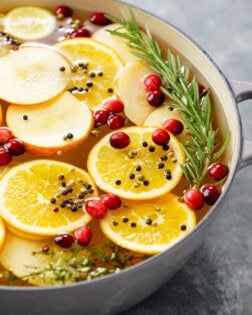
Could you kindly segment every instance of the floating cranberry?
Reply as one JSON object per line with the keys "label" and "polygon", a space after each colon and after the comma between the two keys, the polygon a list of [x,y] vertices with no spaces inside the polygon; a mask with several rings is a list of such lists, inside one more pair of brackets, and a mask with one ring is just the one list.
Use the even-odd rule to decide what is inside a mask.
{"label": "floating cranberry", "polygon": [[101,219],[105,217],[107,213],[108,210],[104,203],[99,199],[90,199],[86,201],[84,205],[84,208],[88,214],[92,217],[96,219]]}
{"label": "floating cranberry", "polygon": [[184,193],[183,198],[186,204],[193,210],[198,210],[202,208],[204,204],[204,199],[202,193],[197,189],[189,189]]}
{"label": "floating cranberry", "polygon": [[4,149],[2,148],[0,148],[0,166],[4,166],[10,163],[12,159],[12,157],[10,153]]}
{"label": "floating cranberry", "polygon": [[147,99],[148,103],[152,106],[157,107],[163,104],[165,100],[165,94],[160,90],[156,90],[151,92],[150,92],[147,97]]}
{"label": "floating cranberry", "polygon": [[2,145],[9,141],[10,139],[14,138],[14,136],[11,130],[7,127],[0,127],[0,145]]}
{"label": "floating cranberry", "polygon": [[170,136],[168,132],[164,129],[159,128],[161,129],[157,129],[153,132],[152,136],[152,140],[155,144],[160,145],[162,146],[167,144],[169,142],[170,138]]}
{"label": "floating cranberry", "polygon": [[107,123],[108,115],[109,117],[110,112],[105,109],[99,109],[101,110],[97,110],[94,114],[95,124],[96,127],[98,127]]}
{"label": "floating cranberry", "polygon": [[66,38],[70,38],[85,37],[90,37],[91,35],[89,30],[85,28],[80,28],[75,30],[74,30],[71,32],[66,34]]}
{"label": "floating cranberry", "polygon": [[108,209],[112,209],[110,210],[116,209],[120,207],[122,202],[121,203],[121,199],[116,195],[112,194],[107,193],[109,194],[104,194],[101,198],[102,201]]}
{"label": "floating cranberry", "polygon": [[227,176],[228,172],[229,172],[228,167],[227,165],[219,162],[217,162],[210,165],[209,170],[209,175],[215,180],[220,180]]}
{"label": "floating cranberry", "polygon": [[119,100],[115,99],[109,99],[111,100],[107,100],[103,105],[103,108],[108,111],[114,113],[119,113],[123,112],[124,108],[124,104]]}
{"label": "floating cranberry", "polygon": [[64,233],[60,234],[54,237],[54,240],[57,245],[63,248],[70,248],[72,245],[74,241],[74,237],[71,234],[67,233]]}
{"label": "floating cranberry", "polygon": [[205,86],[199,83],[198,82],[198,87],[199,95],[203,95],[206,91],[206,90]]}
{"label": "floating cranberry", "polygon": [[90,22],[92,22],[92,23],[100,26],[104,26],[110,24],[110,20],[106,18],[105,13],[101,12],[95,12],[91,14],[89,18]]}
{"label": "floating cranberry", "polygon": [[203,195],[205,202],[209,205],[213,205],[218,199],[221,193],[221,191],[217,186],[213,185],[209,185],[205,184],[201,189],[201,191]]}
{"label": "floating cranberry", "polygon": [[11,155],[16,156],[22,155],[25,151],[25,147],[23,141],[19,140],[21,139],[14,138],[10,140],[4,144],[4,147]]}
{"label": "floating cranberry", "polygon": [[82,226],[81,226],[74,231],[74,235],[77,242],[80,246],[86,246],[91,242],[92,236],[92,229],[88,226],[84,225]]}
{"label": "floating cranberry", "polygon": [[110,129],[114,130],[122,128],[125,124],[125,119],[124,117],[117,114],[113,115],[110,115],[107,120],[107,124]]}
{"label": "floating cranberry", "polygon": [[111,135],[109,141],[111,146],[118,149],[122,149],[127,147],[130,143],[130,138],[126,133],[122,132],[116,132]]}
{"label": "floating cranberry", "polygon": [[166,130],[170,132],[174,135],[177,135],[183,132],[184,127],[181,121],[180,121],[176,119],[168,119],[163,122],[163,126]]}
{"label": "floating cranberry", "polygon": [[67,6],[61,5],[56,8],[55,13],[57,17],[62,18],[71,17],[73,14],[73,12],[71,8]]}
{"label": "floating cranberry", "polygon": [[146,77],[145,77],[143,82],[145,89],[145,90],[150,92],[152,91],[159,90],[161,86],[162,82],[160,76],[156,74],[151,74]]}

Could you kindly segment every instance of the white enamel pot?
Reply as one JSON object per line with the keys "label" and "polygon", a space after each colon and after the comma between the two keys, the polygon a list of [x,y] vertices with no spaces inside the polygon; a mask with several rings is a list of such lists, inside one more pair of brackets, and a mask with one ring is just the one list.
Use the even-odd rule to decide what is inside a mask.
{"label": "white enamel pot", "polygon": [[[172,26],[141,10],[133,9],[140,26],[148,25],[157,40],[164,46],[169,46],[182,57],[183,62],[189,63],[201,82],[210,87],[215,106],[217,123],[224,137],[228,130],[232,131],[231,143],[227,156],[230,171],[228,179],[224,186],[222,194],[218,201],[212,209],[189,235],[172,248],[120,273],[104,277],[100,279],[63,286],[43,288],[39,287],[14,287],[0,286],[0,315],[24,314],[31,315],[42,315],[46,314],[59,315],[99,315],[116,314],[140,302],[159,288],[181,267],[202,242],[209,229],[221,211],[222,205],[225,201],[225,197],[235,174],[239,169],[252,163],[252,142],[242,140],[242,127],[237,104],[243,100],[252,97],[252,84],[241,82],[228,82],[221,72],[207,55],[190,39]],[[127,10],[127,5],[111,0],[98,1],[94,0],[69,0],[69,5],[74,9],[79,9],[89,11],[103,11],[120,17],[122,9]],[[35,4],[54,8],[58,5],[62,4],[62,0],[1,0],[0,9],[7,8],[23,4]]]}

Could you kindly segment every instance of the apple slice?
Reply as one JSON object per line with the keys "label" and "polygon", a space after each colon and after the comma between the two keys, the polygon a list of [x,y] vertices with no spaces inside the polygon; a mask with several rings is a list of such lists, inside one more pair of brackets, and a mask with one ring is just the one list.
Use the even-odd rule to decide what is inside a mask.
{"label": "apple slice", "polygon": [[55,154],[59,151],[65,152],[71,150],[86,140],[93,127],[93,115],[89,108],[68,92],[64,92],[57,97],[45,103],[27,106],[14,105],[10,105],[7,110],[6,117],[7,124],[15,136],[24,141],[27,153],[47,156]]}
{"label": "apple slice", "polygon": [[[7,269],[12,271],[16,276],[21,278],[36,270],[34,268],[42,269],[47,266],[50,262],[59,263],[73,253],[68,249],[64,249],[55,245],[53,238],[49,238],[41,240],[32,240],[21,237],[9,231],[9,228],[7,228],[4,241],[0,253],[0,265]],[[93,232],[92,240],[90,244],[95,246],[98,245],[102,246],[107,240],[100,229],[98,220],[92,220],[89,225]],[[61,284],[60,282],[56,283],[51,279],[37,276],[39,277],[30,277],[28,282],[31,284],[43,286]],[[41,254],[39,253],[43,248],[44,246],[48,246],[51,251],[59,250],[59,254],[54,257],[50,255]],[[83,248],[82,252],[83,256],[87,253],[87,257],[89,255],[88,248]]]}
{"label": "apple slice", "polygon": [[110,30],[115,30],[120,27],[120,25],[115,23],[101,28],[96,31],[91,37],[102,42],[108,45],[114,49],[121,57],[125,64],[138,60],[139,60],[139,58],[132,54],[133,50],[133,49],[128,46],[126,40],[120,37],[113,35],[107,31]]}
{"label": "apple slice", "polygon": [[148,93],[146,91],[143,84],[144,77],[154,72],[147,63],[143,61],[135,61],[135,62],[128,64],[119,74],[116,81],[116,93],[121,100],[124,104],[124,112],[128,119],[137,125],[142,125],[145,120],[148,116],[155,108],[148,103],[147,98]]}
{"label": "apple slice", "polygon": [[[170,107],[166,104],[163,105],[157,108],[148,116],[144,122],[144,125],[149,126],[160,126],[162,127],[164,122],[168,119],[176,119],[183,123],[179,111],[174,108]],[[183,130],[180,134],[176,136],[180,142],[185,143],[187,139],[189,133],[188,129],[184,128]]]}
{"label": "apple slice", "polygon": [[[7,231],[0,255],[0,262],[4,268],[13,272],[16,276],[21,278],[35,271],[35,268],[42,268],[49,264],[51,260],[51,256],[47,255],[39,254],[43,247],[47,246],[52,249],[56,247],[52,239],[42,240],[38,241],[25,239],[18,236]],[[31,277],[28,282],[32,284],[39,285],[53,285],[54,283],[46,279],[39,277]]]}
{"label": "apple slice", "polygon": [[26,105],[34,104],[44,102],[54,97],[64,90],[70,80],[71,72],[69,62],[57,51],[46,46],[30,45],[32,46],[23,46],[18,50],[4,56],[0,58],[0,98],[11,103]]}

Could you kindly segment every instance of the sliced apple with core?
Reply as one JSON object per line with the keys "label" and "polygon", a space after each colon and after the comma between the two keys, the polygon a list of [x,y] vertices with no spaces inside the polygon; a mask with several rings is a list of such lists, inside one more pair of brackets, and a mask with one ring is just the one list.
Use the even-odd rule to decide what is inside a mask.
{"label": "sliced apple with core", "polygon": [[113,35],[108,31],[113,31],[120,27],[120,25],[115,23],[101,28],[96,31],[91,37],[106,44],[113,48],[121,57],[125,64],[138,60],[140,59],[137,57],[131,52],[135,51],[127,45],[127,41],[123,38],[118,36]]}
{"label": "sliced apple with core", "polygon": [[147,63],[143,61],[135,61],[135,62],[128,64],[119,74],[117,78],[116,85],[116,92],[118,96],[124,104],[124,112],[128,119],[137,125],[142,125],[145,120],[148,116],[155,108],[148,103],[147,98],[148,93],[146,91],[144,87],[143,81],[145,77],[154,72]]}
{"label": "sliced apple with core", "polygon": [[46,156],[55,154],[59,151],[65,152],[73,149],[86,140],[90,133],[94,123],[92,113],[88,107],[68,92],[65,92],[57,97],[45,103],[27,106],[14,105],[10,105],[7,110],[6,117],[7,124],[11,129],[16,137],[24,141],[27,153],[29,153]]}
{"label": "sliced apple with core", "polygon": [[65,89],[70,79],[71,73],[70,65],[67,59],[54,49],[44,46],[31,45],[20,47],[20,49],[4,56],[0,58],[0,79],[1,83],[0,88],[0,98],[10,103],[26,105],[34,104],[44,102],[56,96]]}
{"label": "sliced apple with core", "polygon": [[[171,119],[176,119],[183,123],[183,121],[181,115],[178,110],[172,107],[170,107],[166,104],[163,105],[157,108],[148,116],[144,122],[144,125],[149,126],[158,126],[163,127],[163,124],[166,120]],[[187,139],[189,131],[189,130],[185,128],[185,125],[184,128],[182,132],[176,136],[180,142],[185,143]]]}

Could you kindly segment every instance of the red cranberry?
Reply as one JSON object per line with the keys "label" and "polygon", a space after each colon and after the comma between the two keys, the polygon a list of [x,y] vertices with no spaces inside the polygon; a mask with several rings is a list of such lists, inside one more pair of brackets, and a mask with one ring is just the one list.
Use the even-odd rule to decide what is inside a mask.
{"label": "red cranberry", "polygon": [[198,82],[198,87],[199,95],[203,95],[206,91],[206,90],[205,86],[199,83]]}
{"label": "red cranberry", "polygon": [[72,9],[70,7],[62,5],[61,5],[57,7],[55,11],[55,13],[58,17],[62,17],[66,18],[67,17],[71,17],[73,13]]}
{"label": "red cranberry", "polygon": [[101,110],[97,110],[94,114],[95,124],[96,127],[106,124],[108,117],[110,112],[105,109],[99,109]]}
{"label": "red cranberry", "polygon": [[92,22],[92,23],[97,25],[104,26],[110,24],[110,20],[106,18],[105,13],[101,12],[95,12],[91,14],[89,18],[90,22]]}
{"label": "red cranberry", "polygon": [[54,240],[57,245],[63,248],[70,248],[72,245],[74,241],[74,237],[71,234],[67,233],[64,233],[60,234],[54,237]]}
{"label": "red cranberry", "polygon": [[164,121],[163,126],[166,130],[170,132],[174,135],[178,135],[178,134],[182,133],[182,132],[184,128],[184,127],[181,121],[180,121],[176,119],[168,119]]}
{"label": "red cranberry", "polygon": [[14,136],[12,132],[9,128],[5,127],[0,127],[0,145],[2,145],[10,140],[10,139],[14,138]]}
{"label": "red cranberry", "polygon": [[201,191],[203,195],[205,201],[208,205],[212,205],[215,204],[215,203],[219,197],[221,193],[220,189],[217,186],[213,185],[204,185],[201,189]]}
{"label": "red cranberry", "polygon": [[91,35],[89,30],[85,28],[80,28],[78,29],[77,29],[71,32],[66,34],[66,38],[70,38],[85,37],[90,37]]}
{"label": "red cranberry", "polygon": [[204,199],[202,193],[197,189],[190,189],[186,191],[183,196],[185,203],[193,210],[198,210],[202,208],[204,204]]}
{"label": "red cranberry", "polygon": [[157,107],[163,104],[165,100],[165,94],[160,90],[156,90],[151,92],[150,92],[147,97],[147,100],[149,104],[155,107]]}
{"label": "red cranberry", "polygon": [[122,128],[125,124],[125,118],[119,115],[115,114],[116,115],[110,115],[107,120],[107,124],[110,129],[114,130]]}
{"label": "red cranberry", "polygon": [[170,139],[170,135],[168,133],[165,129],[157,129],[153,132],[152,136],[152,140],[155,144],[160,145],[162,146],[167,144],[168,143]]}
{"label": "red cranberry", "polygon": [[12,155],[15,156],[22,155],[25,151],[25,147],[23,141],[19,140],[21,139],[14,138],[12,139],[11,139],[7,142],[4,144],[4,148]]}
{"label": "red cranberry", "polygon": [[105,217],[107,213],[108,210],[104,203],[99,199],[90,199],[85,202],[84,207],[87,213],[92,217],[96,219],[101,219]]}
{"label": "red cranberry", "polygon": [[10,163],[12,159],[12,157],[10,153],[4,149],[2,148],[0,148],[0,166],[4,166]]}
{"label": "red cranberry", "polygon": [[228,169],[227,165],[219,162],[215,163],[213,163],[209,168],[209,175],[215,180],[220,180],[227,176],[229,170]]}
{"label": "red cranberry", "polygon": [[118,113],[123,112],[124,108],[124,104],[119,100],[115,99],[110,99],[112,100],[108,100],[103,104],[103,108],[108,111],[114,113]]}
{"label": "red cranberry", "polygon": [[116,209],[120,207],[122,202],[121,203],[121,199],[116,195],[112,194],[107,193],[109,194],[106,194],[102,196],[101,197],[102,202],[103,202],[108,209]]}
{"label": "red cranberry", "polygon": [[92,229],[88,226],[84,225],[82,226],[81,226],[74,231],[74,235],[77,242],[80,246],[86,246],[91,242],[92,236]]}
{"label": "red cranberry", "polygon": [[146,77],[145,78],[143,82],[144,84],[145,90],[150,92],[152,91],[159,90],[160,87],[162,83],[160,76],[156,74],[151,74]]}
{"label": "red cranberry", "polygon": [[109,141],[111,146],[118,149],[122,149],[127,147],[130,143],[130,138],[126,133],[122,132],[116,132],[111,135]]}

